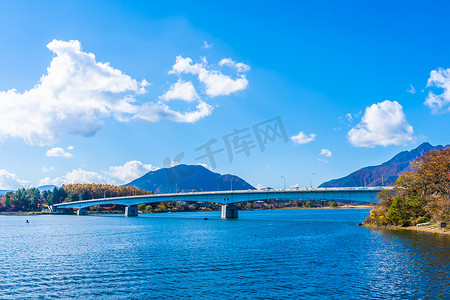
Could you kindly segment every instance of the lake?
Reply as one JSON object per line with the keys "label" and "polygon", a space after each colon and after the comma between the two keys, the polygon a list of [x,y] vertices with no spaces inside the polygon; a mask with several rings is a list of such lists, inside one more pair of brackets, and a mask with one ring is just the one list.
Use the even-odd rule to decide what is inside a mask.
{"label": "lake", "polygon": [[220,220],[220,212],[142,214],[136,218],[127,218],[122,215],[101,215],[79,216],[59,215],[25,216],[0,216],[0,298],[74,298],[155,299],[189,298],[197,299],[450,299],[450,236],[408,231],[381,231],[357,226],[370,212],[366,209],[294,209],[267,211],[240,211],[238,220]]}

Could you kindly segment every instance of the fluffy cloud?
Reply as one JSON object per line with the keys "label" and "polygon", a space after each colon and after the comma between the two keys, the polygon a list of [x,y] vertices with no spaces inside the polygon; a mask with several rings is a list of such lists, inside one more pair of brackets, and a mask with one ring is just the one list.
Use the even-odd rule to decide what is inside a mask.
{"label": "fluffy cloud", "polygon": [[330,150],[326,149],[321,149],[320,156],[323,157],[318,159],[319,161],[324,163],[328,163],[328,159],[332,157],[332,152]]}
{"label": "fluffy cloud", "polygon": [[108,173],[110,176],[119,179],[123,183],[127,183],[133,180],[142,176],[147,172],[157,170],[158,168],[153,166],[150,164],[143,164],[142,162],[134,160],[135,161],[130,161],[121,166],[113,166],[109,168],[110,170]]}
{"label": "fluffy cloud", "polygon": [[47,74],[42,76],[38,84],[30,90],[20,93],[13,89],[0,93],[0,136],[6,136],[19,137],[31,144],[47,144],[60,135],[65,133],[86,136],[92,136],[103,126],[102,119],[112,114],[118,118],[125,114],[135,113],[136,107],[132,105],[134,99],[126,95],[133,94],[140,94],[145,92],[146,81],[138,82],[127,75],[105,63],[96,62],[95,55],[81,51],[81,44],[77,41],[66,42],[54,40],[46,46],[55,54],[47,70]]}
{"label": "fluffy cloud", "polygon": [[330,150],[326,149],[321,149],[320,155],[330,158],[328,157],[332,157],[332,152]]}
{"label": "fluffy cloud", "polygon": [[28,187],[29,185],[29,181],[21,180],[18,176],[7,171],[8,170],[1,169],[0,172],[0,189],[9,190],[13,190],[18,189],[24,187]]}
{"label": "fluffy cloud", "polygon": [[163,119],[165,119],[177,122],[192,123],[196,122],[200,119],[210,115],[213,109],[212,106],[203,101],[199,101],[197,105],[197,110],[185,112],[182,113],[171,109],[166,105],[162,103],[144,104],[134,118],[139,118],[151,122],[157,122]]}
{"label": "fluffy cloud", "polygon": [[446,69],[438,68],[440,69],[431,71],[430,76],[427,83],[427,87],[431,87],[433,86],[444,89],[442,93],[437,95],[430,91],[425,101],[425,105],[426,105],[431,109],[433,113],[444,112],[450,112],[450,69]]}
{"label": "fluffy cloud", "polygon": [[361,122],[351,129],[348,133],[348,139],[353,146],[362,147],[367,147],[395,145],[404,145],[413,141],[413,127],[409,125],[407,121],[401,105],[398,102],[386,100],[386,101],[378,103],[366,108],[364,116],[362,118]]}
{"label": "fluffy cloud", "polygon": [[55,185],[60,186],[64,184],[79,183],[115,183],[111,182],[104,176],[95,172],[86,171],[79,168],[80,169],[73,170],[67,173],[66,175],[52,179],[48,177],[41,179],[39,184],[40,186],[45,185]]}
{"label": "fluffy cloud", "polygon": [[[85,170],[79,168],[66,173],[64,176],[54,178],[46,177],[40,180],[39,185],[49,185],[51,184],[59,186],[64,184],[79,183],[96,183],[119,184],[127,183],[141,176],[150,171],[153,171],[159,169],[149,164],[145,164],[139,161],[133,160],[135,161],[130,161],[121,166],[111,166],[108,171],[104,171],[99,173]],[[49,171],[47,167],[45,171]]]}
{"label": "fluffy cloud", "polygon": [[192,83],[193,82],[188,81],[186,82],[180,79],[174,84],[172,84],[168,91],[162,96],[160,98],[166,101],[168,101],[174,99],[178,99],[183,100],[188,102],[192,102],[198,99],[199,97]]}
{"label": "fluffy cloud", "polygon": [[191,58],[184,58],[181,56],[177,56],[176,61],[169,74],[189,74],[196,75],[198,79],[204,86],[206,95],[212,97],[228,95],[232,93],[246,89],[248,85],[248,81],[245,75],[240,75],[235,79],[233,79],[229,76],[224,74],[217,70],[211,70],[205,58],[199,63],[193,63]]}
{"label": "fluffy cloud", "polygon": [[224,65],[234,69],[238,72],[246,72],[250,70],[250,66],[247,65],[243,63],[238,63],[234,61],[230,58],[223,58],[219,63],[220,66],[224,66]]}
{"label": "fluffy cloud", "polygon": [[[14,89],[0,92],[0,138],[11,137],[24,139],[28,144],[50,145],[60,136],[64,134],[87,136],[93,136],[102,128],[104,119],[112,117],[121,122],[140,119],[151,122],[155,122],[165,119],[177,122],[194,122],[211,114],[213,107],[203,101],[199,100],[195,108],[183,112],[173,110],[161,101],[147,102],[142,105],[136,105],[136,97],[145,93],[149,84],[145,79],[139,82],[107,63],[97,62],[94,54],[82,51],[80,41],[62,41],[54,40],[46,46],[54,55],[46,74],[42,76],[36,86],[22,93]],[[184,73],[196,74],[206,88],[206,94],[210,96],[226,95],[247,88],[248,82],[244,75],[234,80],[218,71],[210,70],[205,60],[199,64],[191,64],[192,59],[179,57],[172,71],[179,74]],[[198,100],[198,96],[191,82],[178,81],[160,99],[167,100],[178,98],[187,101]]]}
{"label": "fluffy cloud", "polygon": [[316,134],[310,134],[309,136],[307,135],[302,131],[297,135],[293,136],[292,135],[291,139],[294,143],[299,144],[304,144],[309,143],[315,140]]}
{"label": "fluffy cloud", "polygon": [[[72,157],[72,154],[68,152],[67,152],[62,148],[58,147],[54,147],[46,151],[46,156],[51,157],[63,157],[68,158]],[[73,150],[73,147],[72,148]]]}

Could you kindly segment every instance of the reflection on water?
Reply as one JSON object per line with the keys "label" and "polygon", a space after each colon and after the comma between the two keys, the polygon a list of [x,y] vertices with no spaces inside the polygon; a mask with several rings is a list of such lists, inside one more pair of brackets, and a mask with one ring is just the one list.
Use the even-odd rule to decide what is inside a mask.
{"label": "reflection on water", "polygon": [[[450,236],[406,231],[371,230],[354,225],[368,215],[368,210],[352,209],[330,210],[289,210],[240,212],[239,220],[221,220],[219,212],[157,214],[141,215],[137,218],[126,218],[122,216],[38,216],[34,217],[0,216],[0,246],[2,250],[0,257],[0,298],[73,297],[89,298],[94,297],[164,299],[186,297],[193,298],[292,299],[426,299],[435,298],[450,299],[449,264]],[[29,225],[23,222],[29,218]]]}

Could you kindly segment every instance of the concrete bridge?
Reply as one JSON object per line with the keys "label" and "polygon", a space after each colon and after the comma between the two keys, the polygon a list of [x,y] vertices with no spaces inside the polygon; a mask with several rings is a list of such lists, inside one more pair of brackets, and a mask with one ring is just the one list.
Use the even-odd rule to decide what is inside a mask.
{"label": "concrete bridge", "polygon": [[305,189],[275,190],[255,190],[233,191],[197,192],[142,195],[94,199],[57,204],[53,205],[53,209],[64,209],[68,208],[77,209],[77,215],[86,215],[88,207],[99,205],[121,205],[125,206],[125,216],[137,216],[138,212],[137,205],[167,201],[205,202],[222,204],[222,218],[238,218],[238,207],[233,203],[250,202],[260,200],[276,199],[281,200],[298,200],[302,201],[309,200],[333,200],[343,202],[362,202],[373,203],[377,202],[376,198],[379,191],[387,189],[391,189],[391,187],[366,187],[364,188],[327,188]]}

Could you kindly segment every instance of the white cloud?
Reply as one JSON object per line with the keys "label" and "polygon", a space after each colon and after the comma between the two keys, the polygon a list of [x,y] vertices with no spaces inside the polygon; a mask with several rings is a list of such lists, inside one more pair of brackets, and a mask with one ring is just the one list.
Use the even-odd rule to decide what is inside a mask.
{"label": "white cloud", "polygon": [[176,82],[176,83],[172,84],[168,91],[163,95],[160,98],[167,101],[174,99],[178,99],[183,100],[188,102],[192,102],[200,98],[196,91],[191,81],[186,82],[180,79]]}
{"label": "white cloud", "polygon": [[332,157],[332,152],[330,150],[326,149],[321,149],[320,155],[327,157]]}
{"label": "white cloud", "polygon": [[208,116],[212,113],[213,107],[205,102],[200,101],[197,105],[197,110],[193,111],[189,111],[182,113],[171,109],[166,105],[160,102],[156,103],[148,104],[144,104],[134,118],[139,118],[151,122],[157,122],[163,119],[165,119],[177,122],[189,123],[193,123],[204,117]]}
{"label": "white cloud", "polygon": [[220,66],[224,66],[224,65],[234,69],[238,72],[246,72],[250,70],[250,66],[247,65],[243,63],[238,63],[234,61],[230,58],[225,58],[221,60],[220,60],[219,64]]}
{"label": "white cloud", "polygon": [[46,156],[51,157],[61,157],[68,158],[72,157],[72,154],[68,152],[66,152],[63,148],[59,147],[55,147],[46,151]]}
{"label": "white cloud", "polygon": [[119,179],[123,183],[127,183],[142,176],[148,172],[157,170],[158,168],[153,166],[150,164],[144,164],[140,161],[134,160],[135,161],[130,161],[121,166],[115,166],[109,167],[110,171],[108,173],[109,176]]}
{"label": "white cloud", "polygon": [[[121,122],[140,119],[151,122],[155,122],[166,119],[178,122],[194,122],[211,114],[213,107],[202,101],[198,102],[196,108],[184,112],[176,111],[161,102],[147,102],[142,105],[137,105],[135,97],[144,94],[149,83],[145,79],[139,82],[107,63],[97,62],[94,54],[82,51],[80,42],[75,40],[69,42],[54,40],[46,46],[55,54],[47,70],[34,87],[22,93],[14,89],[0,92],[0,139],[7,137],[21,138],[29,144],[48,145],[54,143],[57,138],[64,134],[87,136],[93,136],[102,128],[104,119],[112,117]],[[248,83],[244,75],[234,80],[218,71],[208,70],[206,60],[200,64],[190,65],[191,60],[178,57],[176,71],[195,74],[206,87],[206,94],[210,96],[226,95],[246,88]],[[166,94],[167,99],[177,96],[187,101],[195,99],[196,93],[192,88],[192,84],[179,82],[189,93],[180,96],[175,88]],[[185,68],[178,66],[184,63]]]}
{"label": "white cloud", "polygon": [[0,189],[9,190],[15,190],[24,187],[29,187],[29,181],[22,180],[16,175],[7,171],[8,170],[2,169],[0,171]]}
{"label": "white cloud", "polygon": [[409,89],[407,89],[407,92],[411,94],[414,94],[416,91],[412,84],[411,84]]}
{"label": "white cloud", "polygon": [[184,58],[181,56],[177,56],[176,61],[169,74],[188,74],[197,75],[198,79],[204,86],[206,95],[212,97],[229,95],[235,92],[245,90],[248,85],[248,81],[245,75],[238,75],[238,78],[234,79],[216,70],[211,70],[205,58],[203,58],[202,62],[193,64],[192,59],[190,58]]}
{"label": "white cloud", "polygon": [[67,149],[69,150],[73,150],[74,148],[74,146],[68,146]]}
{"label": "white cloud", "polygon": [[425,105],[426,105],[431,109],[433,113],[446,112],[450,112],[450,69],[438,68],[440,69],[431,71],[430,76],[427,83],[427,88],[434,86],[443,89],[442,93],[437,95],[430,91],[425,101]]}
{"label": "white cloud", "polygon": [[38,186],[47,185],[53,185],[60,186],[64,184],[79,183],[107,183],[114,184],[115,182],[110,180],[104,176],[95,172],[86,171],[79,168],[66,173],[66,175],[52,179],[48,177],[41,179]]}
{"label": "white cloud", "polygon": [[292,135],[291,139],[294,143],[299,144],[304,144],[309,143],[315,140],[316,134],[310,134],[309,136],[307,135],[302,131],[297,135],[293,136]]}
{"label": "white cloud", "polygon": [[362,147],[367,147],[395,145],[405,145],[413,141],[413,127],[409,125],[407,121],[401,105],[398,102],[386,100],[386,101],[378,103],[366,108],[364,116],[362,118],[361,122],[351,129],[348,133],[348,139],[353,146]]}
{"label": "white cloud", "polygon": [[117,118],[124,114],[135,113],[136,107],[132,105],[133,99],[129,94],[140,94],[145,92],[146,81],[138,82],[119,70],[113,68],[107,63],[97,62],[94,54],[83,52],[78,41],[69,42],[53,40],[46,46],[55,54],[47,70],[47,74],[42,76],[38,84],[24,93],[20,93],[13,89],[4,92],[0,90],[0,136],[20,137],[30,144],[47,144],[53,141],[60,135],[65,133],[86,136],[93,136],[103,125],[102,119],[112,114]]}
{"label": "white cloud", "polygon": [[[139,177],[150,171],[160,169],[149,164],[145,164],[139,161],[135,160],[134,161],[130,161],[121,166],[111,166],[108,171],[97,172],[89,171],[79,168],[68,172],[63,176],[54,178],[46,177],[40,180],[39,185],[55,185],[60,186],[64,184],[79,183],[100,183],[117,184],[117,179],[119,184],[127,183]],[[49,170],[53,170],[53,168],[50,169],[44,166],[43,169],[44,172]]]}
{"label": "white cloud", "polygon": [[50,166],[51,167],[48,167],[44,165],[41,169],[43,173],[49,172],[54,170],[54,167]]}
{"label": "white cloud", "polygon": [[325,158],[320,158],[317,160],[324,163],[328,163],[328,159],[332,157],[332,152],[330,150],[326,149],[321,149],[320,155],[324,157]]}
{"label": "white cloud", "polygon": [[208,49],[212,47],[212,44],[209,44],[205,41],[204,40],[203,47],[203,48]]}

